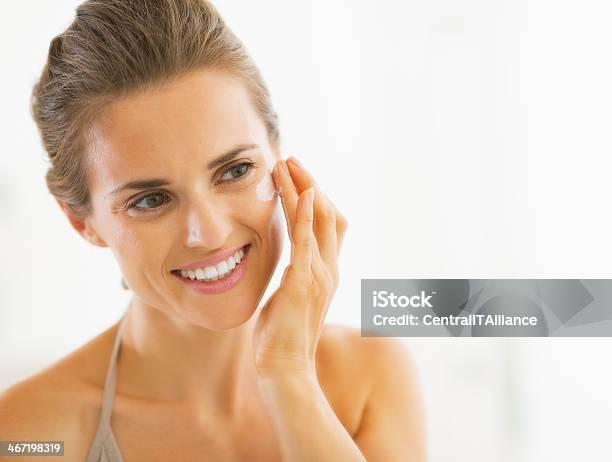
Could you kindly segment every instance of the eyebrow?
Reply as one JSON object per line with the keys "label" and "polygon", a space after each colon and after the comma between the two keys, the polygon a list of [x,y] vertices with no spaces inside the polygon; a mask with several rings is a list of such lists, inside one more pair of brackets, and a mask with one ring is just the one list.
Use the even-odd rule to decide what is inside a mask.
{"label": "eyebrow", "polygon": [[[113,196],[124,190],[141,190],[163,186],[170,184],[170,181],[164,178],[155,178],[151,179],[132,180],[112,190],[105,195],[106,198]],[[208,163],[207,167],[210,170],[231,160],[243,151],[255,149],[259,148],[259,145],[253,144],[243,144],[237,146]]]}

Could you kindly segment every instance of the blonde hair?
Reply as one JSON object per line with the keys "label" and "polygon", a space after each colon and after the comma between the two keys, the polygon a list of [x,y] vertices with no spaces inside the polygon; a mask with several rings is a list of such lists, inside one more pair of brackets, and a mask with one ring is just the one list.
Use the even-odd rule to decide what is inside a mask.
{"label": "blonde hair", "polygon": [[266,127],[270,142],[274,144],[279,141],[278,118],[272,106],[269,92],[255,64],[242,43],[227,26],[211,3],[206,0],[87,0],[76,9],[76,17],[69,27],[50,42],[47,61],[40,77],[33,89],[31,109],[51,164],[46,175],[47,186],[51,194],[66,205],[80,219],[91,213],[91,203],[87,186],[87,160],[83,154],[86,140],[86,132],[93,124],[105,105],[116,98],[166,83],[188,72],[201,68],[218,69],[238,78],[245,84],[256,108]]}

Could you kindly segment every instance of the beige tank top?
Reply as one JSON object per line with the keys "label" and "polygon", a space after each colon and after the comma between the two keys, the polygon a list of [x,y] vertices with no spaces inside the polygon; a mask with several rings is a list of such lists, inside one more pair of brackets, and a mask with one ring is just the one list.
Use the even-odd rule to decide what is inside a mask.
{"label": "beige tank top", "polygon": [[120,342],[123,332],[125,324],[127,309],[126,309],[117,331],[107,371],[103,394],[102,408],[97,431],[94,440],[87,457],[86,462],[124,462],[110,426],[110,422],[116,383],[116,364],[120,348]]}

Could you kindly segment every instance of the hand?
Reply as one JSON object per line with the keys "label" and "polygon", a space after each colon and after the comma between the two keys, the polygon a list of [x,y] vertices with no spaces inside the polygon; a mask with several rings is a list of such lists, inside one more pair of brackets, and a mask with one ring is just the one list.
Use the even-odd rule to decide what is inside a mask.
{"label": "hand", "polygon": [[255,329],[254,342],[255,361],[258,374],[266,377],[303,372],[316,376],[315,356],[326,313],[338,284],[338,269],[337,262],[344,235],[348,224],[345,218],[326,197],[308,172],[291,157],[287,162],[280,160],[275,164],[272,174],[281,198],[291,245],[291,257],[282,277],[280,285],[263,307]]}

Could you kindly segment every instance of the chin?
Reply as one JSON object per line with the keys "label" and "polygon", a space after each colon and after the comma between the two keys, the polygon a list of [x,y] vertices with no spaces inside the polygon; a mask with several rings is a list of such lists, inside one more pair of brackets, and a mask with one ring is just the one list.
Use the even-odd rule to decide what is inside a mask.
{"label": "chin", "polygon": [[184,319],[192,324],[197,325],[206,329],[217,331],[225,331],[240,327],[250,320],[257,310],[257,302],[254,300],[249,300],[241,304],[232,306],[227,305],[223,306],[202,308],[202,306],[194,308],[183,314]]}

